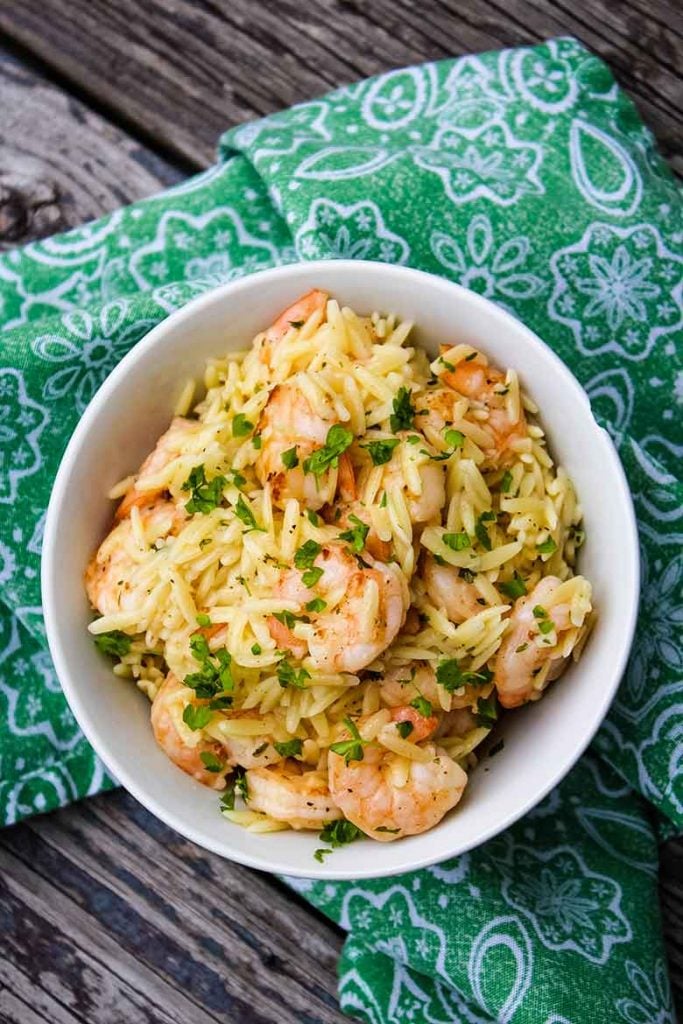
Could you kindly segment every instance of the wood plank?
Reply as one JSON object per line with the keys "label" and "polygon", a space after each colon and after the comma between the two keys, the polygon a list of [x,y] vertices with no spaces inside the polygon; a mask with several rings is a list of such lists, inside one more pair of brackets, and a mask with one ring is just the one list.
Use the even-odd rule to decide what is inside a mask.
{"label": "wood plank", "polygon": [[615,5],[609,0],[589,0],[579,5],[563,0],[427,0],[417,6],[410,0],[310,0],[303,6],[293,0],[233,0],[226,6],[211,0],[120,0],[116,5],[95,0],[0,0],[0,28],[13,40],[30,49],[117,118],[196,167],[212,162],[216,139],[226,127],[312,97],[342,83],[399,65],[486,49],[530,43],[552,35],[574,34],[609,62],[622,84],[631,92],[673,164],[683,171],[683,17],[668,0],[633,0]]}
{"label": "wood plank", "polygon": [[[171,1020],[219,1021],[338,1024],[344,1019],[337,1008],[335,966],[342,939],[340,932],[267,876],[231,864],[192,845],[152,818],[126,794],[120,793],[102,796],[10,830],[0,835],[0,867],[13,899],[26,904],[24,919],[31,912],[33,900],[59,909],[54,923],[82,957],[110,967],[106,983],[115,991],[115,1005],[134,991],[141,1002],[134,1007],[137,1014],[155,1007]],[[36,935],[13,924],[4,940],[17,958],[35,946]],[[63,967],[57,971],[63,985],[70,988],[71,974]],[[196,1007],[188,1016],[186,1007],[178,1013],[179,999]],[[87,943],[79,939],[85,918],[88,923]],[[75,992],[82,983],[82,971],[73,981]],[[130,964],[135,963],[137,974],[130,975]]]}
{"label": "wood plank", "polygon": [[0,249],[9,248],[77,225],[176,182],[184,175],[141,144],[108,123],[81,103],[43,79],[35,72],[0,49],[0,89],[3,99],[0,109],[0,137],[2,141],[2,162],[0,166]]}

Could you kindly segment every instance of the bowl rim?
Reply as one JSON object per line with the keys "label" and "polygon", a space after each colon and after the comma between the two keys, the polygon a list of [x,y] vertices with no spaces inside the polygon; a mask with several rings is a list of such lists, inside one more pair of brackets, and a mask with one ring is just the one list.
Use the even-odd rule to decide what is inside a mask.
{"label": "bowl rim", "polygon": [[[249,867],[294,877],[324,880],[351,880],[386,877],[429,866],[470,851],[504,831],[534,808],[560,783],[583,754],[602,723],[620,685],[632,645],[638,611],[640,587],[640,557],[636,516],[628,483],[618,452],[608,432],[595,419],[588,396],[569,368],[541,337],[515,316],[487,298],[441,276],[410,267],[365,260],[331,259],[293,263],[256,272],[212,288],[161,319],[119,362],[97,390],[77,424],[64,451],[54,480],[46,516],[41,563],[41,591],[47,641],[60,686],[83,734],[112,777],[152,814],[199,847]],[[69,666],[69,658],[59,624],[57,543],[61,508],[68,488],[69,478],[91,428],[109,398],[146,352],[161,343],[168,329],[190,319],[209,305],[235,296],[258,281],[265,287],[274,279],[296,277],[299,271],[309,278],[319,269],[344,274],[361,270],[368,275],[392,273],[397,280],[410,278],[428,282],[430,288],[438,286],[460,300],[482,308],[486,314],[515,326],[532,349],[540,347],[577,403],[582,405],[596,438],[613,468],[617,489],[613,497],[622,507],[630,557],[629,572],[633,582],[620,648],[616,652],[611,685],[601,690],[591,724],[562,764],[553,768],[539,788],[494,823],[453,850],[440,849],[387,868],[367,870],[361,860],[355,868],[335,869],[333,859],[322,864],[313,861],[301,867],[278,861],[277,845],[264,838],[264,856],[232,851],[228,844],[207,838],[175,812],[162,808],[133,774],[108,751],[104,737],[91,720],[81,700]]]}

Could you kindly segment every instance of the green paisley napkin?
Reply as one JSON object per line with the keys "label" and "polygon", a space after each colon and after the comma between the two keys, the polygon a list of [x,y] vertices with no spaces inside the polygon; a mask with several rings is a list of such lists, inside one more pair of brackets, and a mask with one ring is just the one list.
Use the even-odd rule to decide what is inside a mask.
{"label": "green paisley napkin", "polygon": [[577,375],[618,446],[636,502],[643,556],[643,600],[634,652],[617,699],[590,752],[549,798],[512,829],[470,854],[410,875],[360,883],[290,882],[349,932],[340,969],[342,1006],[365,1022],[452,1024],[647,1024],[674,1021],[656,907],[657,832],[667,835],[683,825],[683,738],[681,608],[683,487],[677,474],[683,443],[680,427],[683,380],[680,364],[683,219],[680,193],[633,106],[603,64],[570,38],[539,46],[398,70],[227,133],[221,144],[222,163],[183,185],[70,233],[30,245],[0,258],[0,586],[0,815],[6,824],[110,785],[63,702],[44,642],[38,577],[43,523],[50,485],[70,432],[97,387],[125,351],[168,313],[215,284],[280,262],[329,256],[374,259],[414,265],[461,282],[511,309],[551,344]]}

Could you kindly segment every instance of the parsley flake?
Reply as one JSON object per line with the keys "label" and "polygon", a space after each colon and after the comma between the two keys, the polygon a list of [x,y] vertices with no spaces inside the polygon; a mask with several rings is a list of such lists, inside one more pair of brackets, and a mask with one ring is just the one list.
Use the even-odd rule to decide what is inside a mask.
{"label": "parsley flake", "polygon": [[514,600],[527,594],[527,588],[525,582],[515,570],[512,580],[500,583],[499,588],[504,594]]}
{"label": "parsley flake", "polygon": [[193,468],[187,479],[182,485],[181,490],[192,492],[190,500],[186,503],[185,508],[189,515],[197,513],[207,514],[220,505],[223,497],[222,493],[228,482],[225,476],[217,475],[211,481],[207,481],[203,464]]}
{"label": "parsley flake", "polygon": [[461,551],[471,546],[471,540],[467,532],[463,532],[456,533],[444,533],[442,539],[445,544],[454,551]]}
{"label": "parsley flake", "polygon": [[539,554],[546,554],[550,555],[554,553],[557,549],[557,544],[552,538],[548,538],[547,540],[537,545],[537,550]]}
{"label": "parsley flake", "polygon": [[99,634],[94,637],[94,644],[101,653],[114,657],[121,657],[129,653],[132,641],[130,636],[120,630],[115,630]]}
{"label": "parsley flake", "polygon": [[391,460],[394,449],[400,442],[398,438],[394,438],[385,440],[372,441],[365,445],[360,446],[368,451],[374,466],[380,466],[387,463]]}
{"label": "parsley flake", "polygon": [[316,451],[309,457],[304,460],[303,467],[305,472],[320,476],[330,468],[337,468],[339,464],[339,458],[353,442],[353,433],[338,423],[329,428],[324,446]]}
{"label": "parsley flake", "polygon": [[415,410],[411,401],[411,394],[408,388],[403,385],[399,390],[392,404],[393,411],[390,417],[390,425],[392,432],[397,432],[410,429],[413,425]]}
{"label": "parsley flake", "polygon": [[477,710],[475,714],[475,718],[479,726],[489,729],[493,728],[498,719],[498,710],[495,695],[488,698],[479,698],[477,702]]}
{"label": "parsley flake", "polygon": [[254,428],[254,424],[246,418],[243,413],[238,413],[234,418],[232,424],[232,433],[234,437],[242,437],[248,435]]}
{"label": "parsley flake", "polygon": [[234,513],[248,529],[248,531],[254,531],[265,532],[262,528],[258,527],[255,517],[251,509],[244,499],[241,493],[237,503],[233,509]]}
{"label": "parsley flake", "polygon": [[315,560],[321,552],[322,548],[320,544],[313,540],[309,540],[296,550],[294,557],[294,564],[297,569],[308,569],[312,567]]}
{"label": "parsley flake", "polygon": [[202,751],[200,754],[200,758],[207,771],[214,773],[219,773],[224,767],[223,763],[212,751]]}
{"label": "parsley flake", "polygon": [[414,725],[409,721],[400,721],[396,723],[396,729],[399,735],[402,739],[406,739],[414,730]]}
{"label": "parsley flake", "polygon": [[351,739],[335,743],[330,745],[330,750],[343,757],[347,765],[352,761],[362,761],[364,757],[363,747],[365,743],[360,734],[355,724],[350,718],[346,717],[343,721],[345,726],[351,734]]}
{"label": "parsley flake", "polygon": [[211,713],[208,707],[204,706],[195,706],[191,704],[187,704],[184,708],[182,718],[184,723],[193,731],[201,729],[207,725],[211,718]]}
{"label": "parsley flake", "polygon": [[486,551],[492,551],[492,544],[485,523],[495,521],[497,517],[494,512],[489,511],[481,513],[478,518],[475,527],[475,533],[477,538]]}
{"label": "parsley flake", "polygon": [[323,569],[319,567],[313,567],[302,573],[302,581],[305,586],[310,589],[317,585],[317,584],[324,573]]}
{"label": "parsley flake", "polygon": [[359,553],[363,550],[369,530],[369,526],[359,519],[354,513],[349,516],[349,521],[353,524],[352,528],[339,534],[340,538],[350,544],[354,552]]}
{"label": "parsley flake", "polygon": [[506,470],[501,480],[500,487],[502,493],[508,493],[510,490],[512,485],[513,479],[511,472],[508,470]]}
{"label": "parsley flake", "polygon": [[286,469],[293,469],[297,467],[299,463],[296,445],[281,454],[281,460]]}
{"label": "parsley flake", "polygon": [[327,603],[322,599],[317,597],[306,603],[305,607],[307,611],[314,613],[318,613],[323,611],[327,607]]}
{"label": "parsley flake", "polygon": [[410,706],[417,710],[421,716],[427,718],[431,717],[433,709],[430,700],[421,695],[410,702]]}
{"label": "parsley flake", "polygon": [[305,680],[310,679],[310,673],[303,667],[297,670],[287,658],[282,658],[277,666],[276,672],[279,683],[282,688],[292,687],[296,689],[305,689]]}
{"label": "parsley flake", "polygon": [[273,746],[277,752],[279,754],[283,757],[293,757],[302,754],[302,739],[296,738],[289,741],[283,742],[274,742]]}

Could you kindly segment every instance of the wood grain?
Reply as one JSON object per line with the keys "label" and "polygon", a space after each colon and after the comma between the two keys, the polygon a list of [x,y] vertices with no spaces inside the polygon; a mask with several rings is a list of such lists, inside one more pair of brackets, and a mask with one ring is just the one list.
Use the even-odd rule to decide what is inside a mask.
{"label": "wood grain", "polygon": [[0,833],[0,978],[16,998],[55,1024],[76,1021],[135,1024],[209,1024],[216,1021],[244,1024],[339,1024],[344,1020],[336,1005],[335,961],[341,946],[341,933],[275,880],[232,864],[187,842],[152,818],[124,792],[102,796]]}
{"label": "wood grain", "polygon": [[408,63],[526,43],[561,34],[574,34],[610,63],[621,84],[630,91],[673,165],[683,173],[683,9],[667,0],[580,0],[421,0],[306,0],[233,0],[227,5],[214,0],[69,0],[0,0],[0,27],[10,39],[30,49],[118,121],[192,167],[204,166],[212,161],[217,137],[226,127],[312,97],[342,83]]}
{"label": "wood grain", "polygon": [[0,249],[4,249],[75,226],[131,201],[153,193],[181,178],[182,173],[91,111],[82,103],[48,83],[35,72],[0,49],[0,138],[2,142],[0,161]]}

